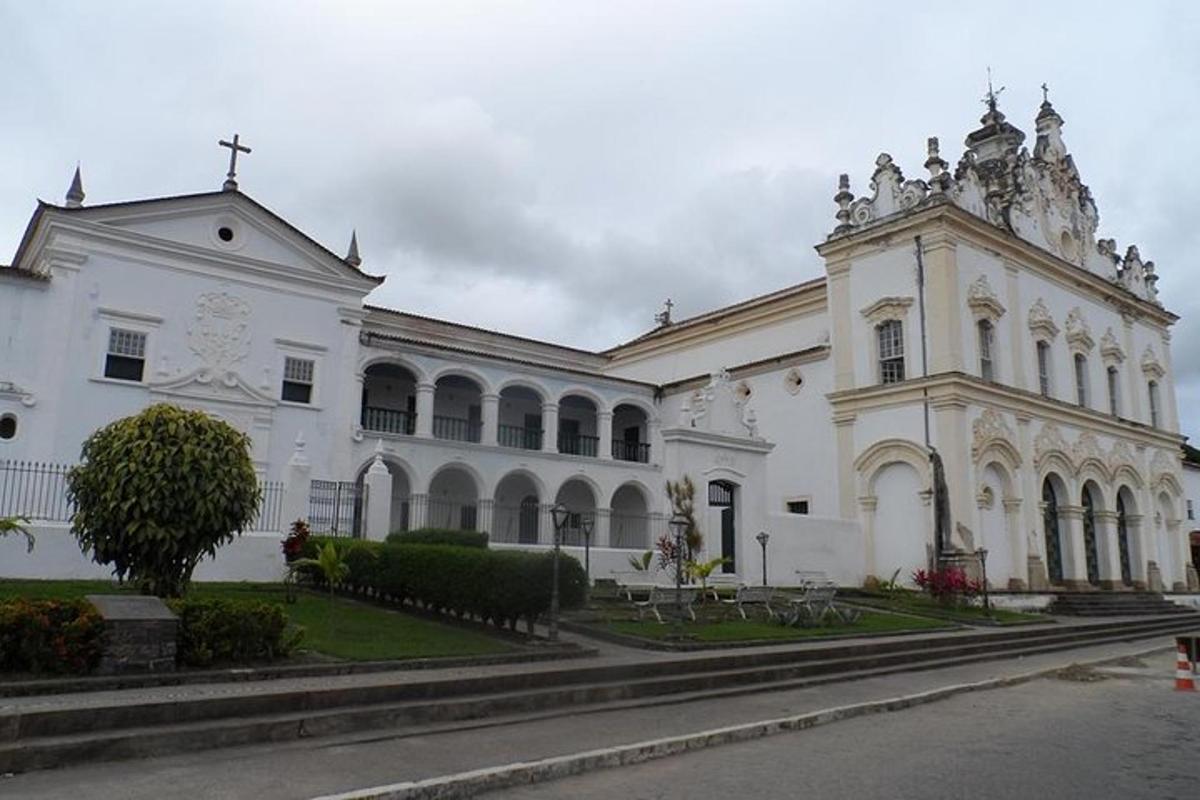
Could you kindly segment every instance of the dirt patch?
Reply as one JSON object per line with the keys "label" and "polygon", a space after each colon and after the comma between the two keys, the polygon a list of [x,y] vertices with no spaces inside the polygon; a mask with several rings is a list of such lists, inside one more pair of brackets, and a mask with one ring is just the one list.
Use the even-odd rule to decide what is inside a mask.
{"label": "dirt patch", "polygon": [[1053,677],[1060,680],[1075,682],[1088,683],[1101,681],[1109,679],[1110,676],[1104,674],[1089,666],[1085,666],[1077,664],[1073,664],[1054,673]]}

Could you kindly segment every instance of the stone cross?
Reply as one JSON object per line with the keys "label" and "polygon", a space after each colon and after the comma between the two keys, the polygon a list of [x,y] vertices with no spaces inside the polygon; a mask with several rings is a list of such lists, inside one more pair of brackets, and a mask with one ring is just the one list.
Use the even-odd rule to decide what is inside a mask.
{"label": "stone cross", "polygon": [[223,140],[219,140],[219,146],[230,148],[231,152],[229,169],[226,179],[223,184],[223,190],[228,191],[233,191],[237,190],[238,186],[236,179],[236,162],[239,151],[247,154],[251,153],[251,148],[244,146],[239,143],[239,135],[235,133],[232,142]]}
{"label": "stone cross", "polygon": [[1043,93],[1043,103],[1048,103],[1048,87],[1047,83],[1043,82],[1040,87]]}
{"label": "stone cross", "polygon": [[664,304],[664,310],[658,314],[655,315],[655,321],[661,325],[667,325],[671,323],[671,312],[674,304],[669,297]]}

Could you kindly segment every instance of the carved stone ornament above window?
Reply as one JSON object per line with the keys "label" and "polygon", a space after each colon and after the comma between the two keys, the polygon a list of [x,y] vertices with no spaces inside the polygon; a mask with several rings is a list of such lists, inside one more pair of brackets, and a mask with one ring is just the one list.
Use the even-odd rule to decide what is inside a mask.
{"label": "carved stone ornament above window", "polygon": [[1028,313],[1028,325],[1031,332],[1049,339],[1053,339],[1057,337],[1059,329],[1043,300],[1039,297],[1033,304]]}
{"label": "carved stone ornament above window", "polygon": [[1015,439],[1013,432],[1006,422],[1003,416],[993,409],[987,407],[972,424],[973,439],[972,444],[972,458],[978,460],[983,452],[990,444],[997,443],[1007,445],[1013,452],[1017,453],[1013,443]]}
{"label": "carved stone ornament above window", "polygon": [[1091,333],[1091,329],[1083,315],[1082,311],[1079,307],[1075,307],[1069,312],[1066,322],[1066,338],[1072,350],[1089,351],[1094,347],[1095,343]]}
{"label": "carved stone ornament above window", "polygon": [[202,360],[206,369],[219,376],[231,371],[234,365],[247,357],[250,343],[250,306],[242,299],[226,292],[213,292],[200,295],[197,299],[193,319],[188,331],[189,348]]}
{"label": "carved stone ornament above window", "polygon": [[889,320],[897,320],[902,321],[906,318],[908,309],[915,302],[912,297],[905,297],[892,296],[882,298],[861,310],[861,314],[874,326]]}
{"label": "carved stone ornament above window", "polygon": [[1156,379],[1161,379],[1165,374],[1165,370],[1159,361],[1152,347],[1148,344],[1141,359],[1141,369],[1146,376]]}
{"label": "carved stone ornament above window", "polygon": [[1100,341],[1101,354],[1105,361],[1117,364],[1122,363],[1125,359],[1125,354],[1114,334],[1111,327],[1107,328]]}
{"label": "carved stone ornament above window", "polygon": [[991,286],[986,275],[982,275],[968,287],[967,297],[967,303],[977,319],[987,319],[993,322],[997,321],[1004,314],[1006,310]]}

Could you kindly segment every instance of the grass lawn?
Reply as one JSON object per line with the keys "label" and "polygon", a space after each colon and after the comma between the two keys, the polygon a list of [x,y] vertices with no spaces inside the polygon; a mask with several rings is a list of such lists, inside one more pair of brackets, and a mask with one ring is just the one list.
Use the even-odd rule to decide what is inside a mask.
{"label": "grass lawn", "polygon": [[914,593],[894,596],[873,595],[869,597],[853,598],[854,602],[871,605],[896,611],[927,615],[969,623],[989,620],[1003,624],[1017,624],[1035,622],[1043,622],[1047,619],[1044,615],[1032,614],[993,608],[989,616],[982,607],[973,606],[951,607],[940,605],[925,595]]}
{"label": "grass lawn", "polygon": [[[893,614],[868,612],[862,612],[860,619],[853,624],[833,624],[801,628],[781,625],[761,620],[725,620],[693,623],[689,621],[681,627],[684,635],[701,642],[727,642],[761,640],[791,640],[825,636],[893,632],[945,628],[945,623],[937,620]],[[669,623],[661,624],[653,620],[611,620],[606,624],[609,629],[618,633],[650,639],[663,639],[674,633],[674,626]]]}
{"label": "grass lawn", "polygon": [[[324,595],[301,591],[295,604],[286,604],[284,589],[280,584],[253,583],[194,583],[188,597],[262,600],[283,605],[292,623],[306,629],[301,648],[344,660],[374,660],[493,654],[515,651],[516,646],[498,637],[456,626],[438,623],[398,611],[342,598],[334,598],[331,615],[329,598]],[[76,598],[88,594],[132,591],[108,581],[82,581],[0,580],[0,600],[16,597],[35,599]]]}

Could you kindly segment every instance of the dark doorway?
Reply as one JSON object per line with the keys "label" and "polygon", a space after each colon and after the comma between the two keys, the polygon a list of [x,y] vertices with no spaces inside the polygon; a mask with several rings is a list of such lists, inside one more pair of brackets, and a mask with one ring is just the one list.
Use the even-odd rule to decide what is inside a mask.
{"label": "dark doorway", "polygon": [[736,573],[736,531],[735,522],[736,518],[735,495],[736,485],[725,481],[714,481],[709,483],[709,508],[719,508],[721,512],[721,554],[725,561],[722,566],[722,573]]}
{"label": "dark doorway", "polygon": [[1063,573],[1061,551],[1061,541],[1059,527],[1059,513],[1056,492],[1050,480],[1046,479],[1043,484],[1042,498],[1043,502],[1043,520],[1047,559],[1047,568],[1049,580],[1052,584],[1061,584],[1063,580]]}
{"label": "dark doorway", "polygon": [[1127,514],[1125,504],[1122,496],[1118,494],[1116,507],[1118,516],[1117,524],[1119,555],[1122,584],[1128,586],[1132,586],[1131,560],[1129,547]]}
{"label": "dark doorway", "polygon": [[1084,543],[1087,578],[1089,583],[1095,586],[1099,585],[1098,553],[1096,536],[1094,499],[1090,487],[1085,486],[1082,493]]}
{"label": "dark doorway", "polygon": [[530,544],[537,543],[538,538],[539,505],[537,497],[530,495],[524,498],[520,504],[518,526],[518,541],[523,544]]}

